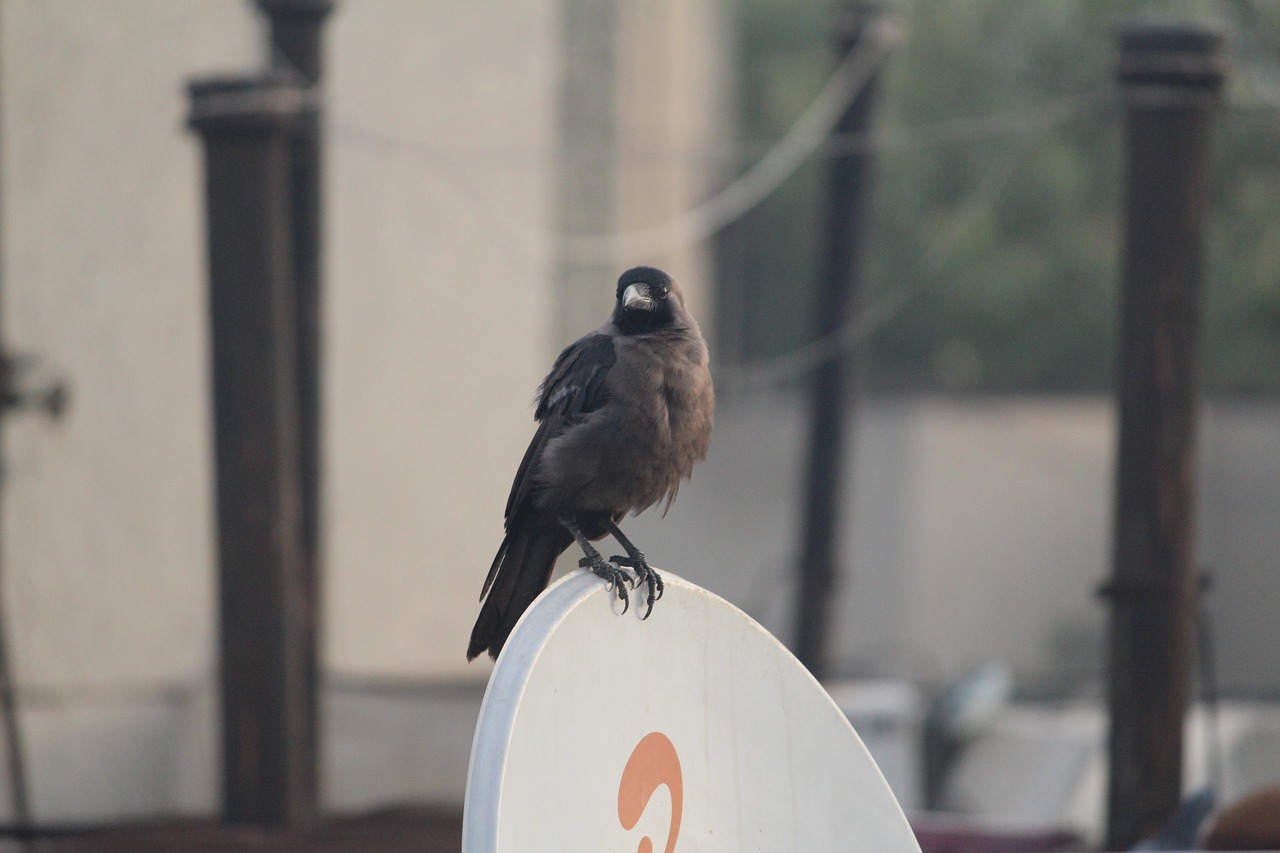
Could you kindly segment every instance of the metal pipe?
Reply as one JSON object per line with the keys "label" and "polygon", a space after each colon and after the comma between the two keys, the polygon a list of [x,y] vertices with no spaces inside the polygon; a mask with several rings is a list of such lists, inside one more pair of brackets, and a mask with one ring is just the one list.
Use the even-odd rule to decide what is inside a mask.
{"label": "metal pipe", "polygon": [[[323,118],[322,113],[323,27],[334,6],[333,0],[257,0],[270,22],[274,68],[297,75],[310,89],[312,104],[301,117],[290,151],[298,425],[302,552],[302,573],[306,599],[317,612],[307,625],[318,632],[322,595],[322,426],[323,246]],[[312,652],[304,667],[309,693],[320,693],[319,636],[310,636],[305,645]],[[309,718],[312,728],[307,736],[313,751],[319,754],[319,716],[315,713]]]}
{"label": "metal pipe", "polygon": [[1213,117],[1226,71],[1222,31],[1200,23],[1142,24],[1122,27],[1119,75],[1126,106],[1126,205],[1117,400],[1119,427],[1112,579],[1105,590],[1112,602],[1109,672],[1110,738],[1108,849],[1127,849],[1160,829],[1176,810],[1181,799],[1183,727],[1189,695],[1189,666],[1197,589],[1193,528],[1196,469],[1196,424],[1199,411],[1199,345],[1202,293],[1202,247],[1209,178],[1209,145]]}
{"label": "metal pipe", "polygon": [[318,815],[314,723],[317,701],[310,675],[316,610],[306,579],[302,533],[291,166],[292,143],[309,108],[308,90],[294,75],[201,80],[191,84],[191,126],[201,136],[205,150],[219,582],[224,817],[230,822],[297,826],[312,823]]}

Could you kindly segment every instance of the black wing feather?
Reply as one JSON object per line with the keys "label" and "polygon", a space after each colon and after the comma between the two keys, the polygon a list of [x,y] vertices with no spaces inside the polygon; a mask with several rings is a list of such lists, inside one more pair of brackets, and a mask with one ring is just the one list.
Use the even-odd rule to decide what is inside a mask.
{"label": "black wing feather", "polygon": [[535,485],[532,470],[546,443],[604,403],[607,398],[603,388],[605,376],[616,361],[616,352],[612,339],[603,333],[593,333],[582,338],[562,351],[539,389],[535,417],[539,424],[517,470],[504,512],[505,526],[508,533],[492,563],[482,589],[481,600],[487,595],[499,571],[511,542],[511,535],[529,510],[528,498]]}
{"label": "black wing feather", "polygon": [[535,417],[539,426],[517,470],[504,514],[508,531],[535,485],[531,472],[535,462],[547,442],[602,405],[607,398],[603,385],[607,373],[616,361],[616,351],[611,336],[596,332],[582,338],[562,351],[539,390]]}

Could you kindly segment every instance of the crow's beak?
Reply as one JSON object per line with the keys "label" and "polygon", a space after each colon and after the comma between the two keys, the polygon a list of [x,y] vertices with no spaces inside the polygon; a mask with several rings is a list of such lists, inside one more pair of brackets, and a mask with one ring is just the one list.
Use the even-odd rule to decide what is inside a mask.
{"label": "crow's beak", "polygon": [[644,284],[631,284],[624,290],[622,298],[624,309],[652,311],[656,305],[655,301],[649,296],[648,286]]}

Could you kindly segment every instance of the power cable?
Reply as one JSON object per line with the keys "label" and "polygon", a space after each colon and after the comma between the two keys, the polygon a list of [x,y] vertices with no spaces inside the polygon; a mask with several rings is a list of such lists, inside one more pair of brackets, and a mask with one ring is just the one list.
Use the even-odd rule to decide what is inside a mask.
{"label": "power cable", "polygon": [[[830,135],[831,113],[838,115],[844,104],[834,103],[833,90],[853,98],[859,89],[838,84],[856,82],[854,71],[865,84],[867,53],[855,68],[856,52],[848,56],[798,122],[745,173],[708,200],[680,214],[663,225],[617,235],[595,236],[554,234],[520,223],[493,205],[486,205],[486,214],[508,238],[513,248],[532,253],[532,247],[564,243],[569,261],[614,261],[613,252],[665,254],[708,238],[755,208],[785,182],[804,161],[814,156],[832,156],[869,151],[878,152],[971,142],[996,136],[1025,134],[1077,113],[1097,100],[1095,95],[1072,96],[1037,109],[953,118],[916,126],[889,128],[881,135],[856,134]],[[462,146],[408,139],[363,127],[351,121],[335,120],[325,130],[333,144],[377,156],[409,160],[433,169],[440,185],[453,184],[460,201],[475,203],[484,196],[460,174],[459,162],[467,159],[488,170],[495,161],[513,169],[521,161],[544,161],[549,152],[518,148]],[[735,156],[722,149],[684,150],[656,150],[651,156],[726,158]],[[820,119],[827,135],[812,136]]]}
{"label": "power cable", "polygon": [[830,135],[842,113],[868,82],[887,57],[897,37],[895,29],[885,20],[870,25],[855,47],[836,69],[813,102],[776,145],[742,175],[711,198],[661,225],[608,236],[566,235],[561,256],[571,264],[617,263],[620,258],[645,257],[701,242],[738,219],[771,194],[796,171]]}
{"label": "power cable", "polygon": [[[564,260],[577,264],[615,263],[621,258],[652,256],[702,242],[751,210],[789,178],[828,139],[839,116],[885,60],[897,36],[890,23],[882,22],[869,26],[866,38],[841,62],[810,106],[773,147],[742,175],[707,200],[661,224],[629,232],[607,235],[557,235]],[[436,145],[417,144],[364,130],[342,121],[332,127],[332,138],[337,142],[353,142],[368,148],[411,153],[423,159],[447,159],[448,150]],[[489,153],[501,156],[501,149],[493,149]]]}
{"label": "power cable", "polygon": [[776,357],[761,361],[720,367],[717,378],[732,392],[754,392],[769,387],[776,387],[798,379],[843,352],[861,344],[873,333],[900,313],[928,280],[940,273],[955,248],[980,215],[1005,188],[1026,154],[1051,126],[1072,113],[1065,110],[1056,110],[1047,114],[1033,133],[1028,135],[989,168],[960,215],[930,246],[917,272],[878,297],[871,305],[838,329],[829,334]]}
{"label": "power cable", "polygon": [[[523,227],[501,211],[489,210],[514,247],[532,252],[534,246],[560,244],[563,258],[574,263],[616,263],[619,258],[662,254],[703,241],[755,208],[811,157],[965,142],[994,135],[1024,135],[1024,140],[990,168],[960,217],[931,245],[918,272],[877,299],[871,306],[835,332],[777,357],[761,362],[720,367],[722,380],[729,390],[750,391],[791,382],[838,354],[861,343],[904,309],[924,281],[936,276],[981,211],[1004,189],[1026,152],[1048,128],[1098,102],[1099,94],[1074,95],[1034,110],[953,118],[915,128],[897,129],[888,138],[859,134],[839,136],[831,134],[839,115],[885,60],[898,35],[889,22],[881,22],[838,66],[809,107],[791,127],[749,170],[709,199],[658,226],[612,235],[557,235]],[[340,121],[330,125],[330,139],[384,156],[397,155],[428,164],[447,165],[463,154],[507,161],[537,157],[536,152],[503,148],[475,149],[407,140]],[[451,169],[449,180],[473,203],[481,196]]]}

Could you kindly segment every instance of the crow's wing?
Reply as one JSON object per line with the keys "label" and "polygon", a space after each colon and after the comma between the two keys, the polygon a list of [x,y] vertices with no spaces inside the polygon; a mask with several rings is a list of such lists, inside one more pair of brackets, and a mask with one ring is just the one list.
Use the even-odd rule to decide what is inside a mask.
{"label": "crow's wing", "polygon": [[587,335],[565,349],[559,356],[539,390],[535,417],[539,426],[518,468],[504,514],[509,524],[533,487],[532,469],[546,442],[602,405],[606,397],[603,388],[604,377],[617,360],[613,338],[598,332]]}
{"label": "crow's wing", "polygon": [[[530,494],[536,485],[533,470],[547,442],[605,403],[607,397],[603,385],[605,377],[616,361],[616,352],[613,339],[606,334],[595,332],[580,339],[562,351],[539,389],[535,414],[538,427],[517,470],[504,513],[506,529],[511,532],[528,511]],[[482,598],[489,589],[501,560],[501,552],[493,564],[485,583]]]}

